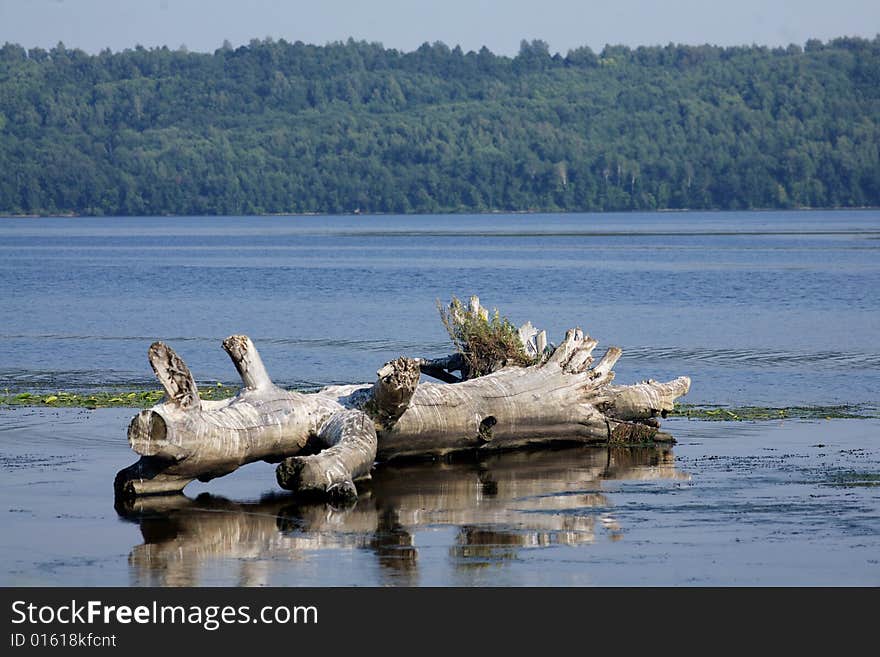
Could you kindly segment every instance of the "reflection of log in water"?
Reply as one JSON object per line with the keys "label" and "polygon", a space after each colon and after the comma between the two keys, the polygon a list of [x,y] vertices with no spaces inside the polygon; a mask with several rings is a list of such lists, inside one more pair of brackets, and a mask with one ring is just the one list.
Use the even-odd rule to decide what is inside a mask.
{"label": "reflection of log in water", "polygon": [[[240,503],[207,494],[192,499],[180,494],[117,500],[117,512],[140,525],[144,543],[133,548],[129,557],[133,586],[194,586],[203,584],[204,571],[219,560],[239,561],[239,576],[233,583],[247,586],[266,585],[270,579],[268,568],[271,561],[277,559],[301,559],[310,551],[326,548],[365,547],[378,526],[375,521],[361,514],[349,519],[347,510],[336,510],[324,505],[297,507],[289,495],[264,496],[260,501]],[[366,521],[362,527],[354,527],[358,520]],[[314,532],[301,527],[316,527]]]}
{"label": "reflection of log in water", "polygon": [[[326,549],[362,549],[372,551],[389,583],[418,584],[418,551],[413,532],[430,527],[451,526],[460,528],[449,553],[457,568],[515,557],[520,549],[550,545],[578,545],[596,540],[597,524],[614,539],[620,536],[611,501],[601,492],[602,479],[680,479],[688,477],[676,470],[670,447],[622,448],[593,448],[577,447],[550,451],[498,453],[480,460],[389,464],[377,469],[369,485],[354,507],[339,510],[322,504],[301,504],[294,496],[272,495],[255,502],[239,503],[204,494],[193,500],[182,495],[137,498],[118,502],[117,509],[122,516],[139,524],[145,542],[133,548],[129,558],[134,585],[197,585],[211,578],[210,569],[226,567],[220,579],[229,584],[258,585],[271,583],[272,561],[307,559],[312,551]],[[237,561],[237,578],[229,581],[229,560]]]}

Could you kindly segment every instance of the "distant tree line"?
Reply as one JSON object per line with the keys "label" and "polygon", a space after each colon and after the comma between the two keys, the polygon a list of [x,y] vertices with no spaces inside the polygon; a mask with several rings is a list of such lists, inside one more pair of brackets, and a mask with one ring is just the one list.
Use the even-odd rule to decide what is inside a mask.
{"label": "distant tree line", "polygon": [[226,44],[212,54],[141,48],[91,55],[59,45],[49,51],[6,43],[0,51],[0,213],[117,215],[202,214],[648,210],[666,208],[712,209],[880,206],[880,36],[873,39],[844,38],[784,48],[691,46],[578,48],[561,57],[541,41],[523,42],[517,57],[498,56],[485,49],[467,52],[437,42],[408,53],[354,40],[322,46],[263,39],[235,49]]}

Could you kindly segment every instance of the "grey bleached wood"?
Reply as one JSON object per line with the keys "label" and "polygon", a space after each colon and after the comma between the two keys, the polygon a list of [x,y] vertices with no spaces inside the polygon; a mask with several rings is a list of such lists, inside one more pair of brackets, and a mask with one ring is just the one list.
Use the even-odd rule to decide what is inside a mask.
{"label": "grey bleached wood", "polygon": [[324,450],[319,455],[303,457],[287,465],[286,488],[346,498],[354,489],[353,481],[368,474],[376,456],[376,431],[374,425],[390,425],[404,412],[419,380],[419,367],[414,359],[399,358],[380,368],[375,386],[332,386],[310,395],[283,390],[273,384],[255,346],[247,336],[230,336],[223,343],[245,386],[235,398],[223,401],[200,401],[196,385],[185,363],[169,346],[155,342],[149,349],[150,362],[166,392],[166,402],[136,415],[128,430],[130,446],[143,458],[117,475],[115,487],[121,496],[181,491],[193,479],[204,481],[232,472],[241,465],[259,460],[278,462],[311,446]]}
{"label": "grey bleached wood", "polygon": [[653,418],[659,415],[665,418],[669,411],[673,410],[675,399],[686,394],[690,387],[690,379],[686,377],[681,377],[665,383],[649,380],[634,385],[622,386],[612,386],[608,387],[609,402],[604,411],[611,417],[622,420],[637,420]]}
{"label": "grey bleached wood", "polygon": [[528,321],[518,329],[518,334],[519,338],[522,343],[527,355],[531,357],[537,357],[538,353],[535,340],[539,330],[532,325],[531,321]]}
{"label": "grey bleached wood", "polygon": [[318,431],[317,442],[323,449],[316,455],[292,457],[284,460],[275,471],[280,487],[290,490],[327,497],[334,503],[358,497],[354,481],[368,475],[376,456],[377,435],[373,421],[364,413],[358,410],[346,409],[334,413]]}
{"label": "grey bleached wood", "polygon": [[134,416],[128,431],[129,443],[135,452],[142,455],[141,460],[117,474],[115,485],[118,494],[132,495],[178,491],[195,478],[204,481],[230,473],[245,463],[261,460],[276,462],[303,449],[309,438],[327,418],[341,408],[337,401],[324,395],[310,395],[283,390],[271,383],[256,348],[246,336],[234,336],[224,341],[224,346],[242,376],[245,386],[235,398],[222,401],[200,401],[196,385],[184,363],[171,348],[158,341],[149,348],[150,361],[166,393],[166,401]]}
{"label": "grey bleached wood", "polygon": [[268,390],[274,387],[262,361],[249,338],[239,335],[233,335],[224,340],[223,345],[224,350],[228,353],[240,376],[245,388],[253,390],[263,389]]}
{"label": "grey bleached wood", "polygon": [[[592,352],[598,341],[573,328],[558,347],[547,351],[535,365],[505,367],[490,374],[450,385],[417,381],[428,360],[399,358],[380,368],[375,385],[331,386],[308,395],[284,390],[273,384],[253,343],[245,336],[232,336],[222,343],[241,376],[244,386],[236,397],[223,401],[200,400],[194,379],[183,361],[166,345],[156,342],[149,350],[149,359],[166,393],[166,401],[135,416],[129,428],[129,443],[143,458],[117,475],[116,491],[124,496],[178,491],[195,478],[206,481],[233,471],[243,464],[259,460],[280,463],[276,473],[280,485],[297,491],[344,498],[356,494],[355,481],[368,475],[375,459],[382,461],[404,456],[435,456],[462,450],[495,450],[556,441],[592,443],[637,442],[652,438],[660,440],[658,416],[664,417],[676,398],[687,393],[691,381],[685,376],[666,383],[649,381],[631,386],[614,386],[612,367],[623,352],[612,346],[593,368]],[[450,356],[441,367],[452,368],[457,362]],[[482,315],[484,309],[472,300],[472,308]],[[542,335],[526,330],[529,341]]]}
{"label": "grey bleached wood", "polygon": [[[658,431],[654,422],[641,423],[661,413],[670,400],[687,392],[690,380],[685,377],[669,384],[645,383],[635,387],[625,386],[609,387],[614,375],[610,368],[622,352],[613,346],[595,369],[589,369],[596,341],[577,328],[566,333],[566,338],[545,362],[527,368],[511,367],[454,385],[424,383],[418,387],[406,411],[392,427],[379,433],[378,459],[383,460],[404,456],[440,455],[466,449],[503,449],[562,440],[589,443],[609,442],[618,425],[638,424],[640,432],[631,436],[640,440],[651,438]],[[601,409],[613,407],[617,414],[609,417]],[[619,441],[626,441],[621,429],[617,434]]]}
{"label": "grey bleached wood", "polygon": [[[400,357],[386,364],[377,371],[377,380],[371,388],[357,388],[350,394],[339,397],[340,403],[348,407],[333,414],[318,430],[315,442],[322,451],[315,455],[291,457],[283,461],[276,470],[276,477],[281,488],[326,497],[335,502],[356,498],[355,480],[368,476],[377,454],[377,429],[390,428],[407,409],[417,387],[420,375],[419,363],[414,359]],[[347,392],[347,387],[325,388],[325,392]]]}
{"label": "grey bleached wood", "polygon": [[418,385],[420,374],[420,363],[415,359],[400,357],[386,364],[377,371],[377,380],[370,392],[370,398],[366,403],[364,407],[373,419],[385,428],[392,426],[406,410]]}
{"label": "grey bleached wood", "polygon": [[539,357],[543,355],[547,348],[547,342],[546,331],[542,330],[537,333],[535,338],[536,348],[536,352]]}

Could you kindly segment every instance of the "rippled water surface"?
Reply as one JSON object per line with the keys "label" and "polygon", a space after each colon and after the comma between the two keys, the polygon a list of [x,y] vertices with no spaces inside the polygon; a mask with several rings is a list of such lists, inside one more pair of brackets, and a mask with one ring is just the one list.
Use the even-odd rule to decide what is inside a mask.
{"label": "rippled water surface", "polygon": [[[880,211],[827,212],[399,217],[0,219],[0,390],[43,390],[157,387],[145,358],[149,343],[162,338],[183,355],[200,383],[235,383],[234,370],[219,345],[232,332],[251,335],[277,383],[297,387],[372,380],[379,365],[399,355],[444,356],[450,349],[434,300],[475,293],[518,323],[531,320],[558,342],[567,328],[579,325],[601,342],[625,350],[615,369],[618,382],[692,376],[692,403],[781,406],[857,404],[875,408],[880,393]],[[114,473],[136,460],[124,437],[134,409],[55,409],[0,406],[0,585],[678,585],[685,584],[880,585],[880,420],[738,422],[664,421],[677,445],[643,449],[569,448],[379,466],[352,508],[308,505],[278,491],[271,464],[254,464],[208,484],[192,483],[183,494],[116,503],[111,492]]]}
{"label": "rippled water surface", "polygon": [[229,333],[247,333],[255,340],[275,380],[289,387],[372,380],[377,366],[399,354],[437,356],[449,352],[448,340],[435,310],[435,300],[478,293],[486,306],[497,307],[518,324],[528,319],[549,331],[551,341],[559,340],[567,327],[579,325],[601,341],[625,349],[616,369],[619,381],[692,375],[691,402],[783,405],[796,404],[875,403],[880,382],[880,211],[365,217],[16,219],[0,220],[0,295],[5,314],[0,327],[0,384],[11,389],[75,389],[91,386],[154,386],[145,349],[156,339],[166,340],[182,354],[199,380],[233,382],[235,373],[219,346]]}
{"label": "rippled water surface", "polygon": [[275,488],[273,466],[256,463],[208,484],[192,483],[184,495],[148,497],[114,505],[111,480],[116,470],[134,459],[123,438],[132,410],[0,409],[0,585],[166,586],[215,585],[336,586],[623,585],[880,585],[880,420],[787,421],[744,423],[668,420],[665,425],[679,440],[674,447],[619,449],[581,447],[504,453],[447,462],[391,463],[378,467],[353,508],[304,504]]}

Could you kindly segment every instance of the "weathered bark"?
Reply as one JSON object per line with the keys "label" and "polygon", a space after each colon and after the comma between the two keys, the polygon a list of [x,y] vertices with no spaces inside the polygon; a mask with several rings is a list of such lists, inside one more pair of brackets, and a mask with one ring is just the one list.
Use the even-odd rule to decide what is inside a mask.
{"label": "weathered bark", "polygon": [[[687,392],[689,380],[685,377],[669,384],[646,383],[635,386],[609,387],[613,374],[611,368],[621,354],[620,349],[612,346],[594,369],[589,369],[596,341],[574,328],[545,362],[528,368],[512,367],[454,385],[424,383],[418,387],[407,410],[391,428],[379,433],[378,459],[385,460],[402,456],[440,455],[466,449],[507,449],[531,444],[558,441],[593,443],[610,442],[618,425],[638,424],[640,432],[631,436],[639,442],[653,437],[658,429],[656,423],[642,424],[641,420],[659,415],[669,400]],[[618,413],[611,417],[602,411],[609,406]],[[616,442],[627,442],[619,429]]]}
{"label": "weathered bark", "polygon": [[[311,395],[287,391],[274,386],[252,342],[246,336],[232,336],[222,343],[245,384],[237,397],[221,402],[201,401],[193,377],[181,359],[167,346],[159,342],[150,347],[149,360],[166,392],[167,401],[137,415],[129,426],[129,442],[142,459],[117,475],[116,490],[126,495],[179,491],[195,477],[205,482],[255,460],[281,462],[277,471],[278,484],[291,490],[340,498],[356,496],[355,480],[367,476],[376,457],[381,461],[408,456],[437,456],[460,450],[500,450],[547,442],[622,443],[662,440],[657,416],[664,417],[676,398],[687,392],[691,381],[685,376],[667,383],[648,381],[632,386],[612,386],[613,366],[623,353],[613,346],[593,368],[592,351],[598,342],[578,329],[569,330],[559,347],[547,347],[545,334],[526,324],[518,331],[525,350],[537,361],[534,365],[503,367],[484,376],[449,384],[419,383],[419,372],[447,376],[458,368],[468,378],[460,357],[432,360],[399,358],[380,368],[375,385],[331,386]],[[488,316],[475,297],[468,312]]]}
{"label": "weathered bark", "polygon": [[384,428],[390,428],[408,408],[419,381],[420,371],[420,364],[416,360],[401,357],[383,366],[377,373],[378,379],[371,391],[371,397],[364,405],[365,410]]}
{"label": "weathered bark", "polygon": [[245,463],[261,460],[276,462],[301,451],[307,445],[308,439],[339,406],[334,400],[323,395],[310,395],[282,390],[271,383],[256,349],[246,336],[233,336],[223,343],[246,385],[236,397],[222,401],[200,401],[194,380],[183,362],[170,348],[161,343],[152,344],[149,351],[150,362],[166,393],[166,401],[134,417],[128,429],[129,442],[134,452],[143,455],[139,462],[119,472],[114,485],[118,493],[132,495],[178,491],[195,478],[204,481],[230,473]]}
{"label": "weathered bark", "polygon": [[659,415],[665,419],[669,411],[673,410],[675,399],[686,394],[690,386],[690,379],[686,377],[680,377],[664,384],[651,380],[628,386],[610,386],[608,390],[611,399],[604,410],[610,417],[622,420],[636,420],[653,418]]}
{"label": "weathered bark", "polygon": [[335,502],[357,498],[354,480],[367,476],[375,460],[377,439],[374,423],[364,412],[347,409],[335,412],[317,433],[317,442],[323,449],[316,455],[287,458],[277,467],[276,474],[279,485],[285,489],[326,497]]}
{"label": "weathered bark", "polygon": [[317,432],[314,442],[321,450],[318,454],[288,458],[276,469],[276,478],[281,488],[329,498],[334,501],[357,498],[354,481],[369,475],[377,453],[377,429],[390,428],[407,409],[418,384],[420,372],[417,360],[402,357],[388,363],[378,370],[376,383],[368,389],[357,387],[349,395],[347,386],[326,388],[324,394],[337,395],[337,401],[343,408],[330,416]]}

